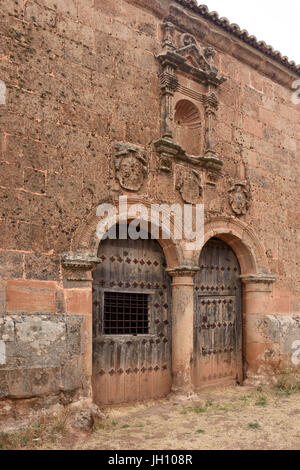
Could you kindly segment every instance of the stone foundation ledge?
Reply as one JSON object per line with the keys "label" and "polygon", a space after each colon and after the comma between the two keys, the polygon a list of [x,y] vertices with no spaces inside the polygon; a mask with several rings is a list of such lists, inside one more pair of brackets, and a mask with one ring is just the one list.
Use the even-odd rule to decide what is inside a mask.
{"label": "stone foundation ledge", "polygon": [[65,424],[65,428],[68,433],[80,434],[86,434],[90,432],[94,425],[102,421],[105,417],[101,410],[93,402],[91,398],[83,398],[79,396],[73,397],[75,401],[66,405],[59,400],[59,402],[50,404],[51,399],[53,401],[54,397],[37,401],[34,404],[32,400],[27,401],[23,400],[12,401],[10,400],[0,401],[0,432],[10,433],[34,425],[43,418],[47,418],[50,422],[59,419],[63,419]]}

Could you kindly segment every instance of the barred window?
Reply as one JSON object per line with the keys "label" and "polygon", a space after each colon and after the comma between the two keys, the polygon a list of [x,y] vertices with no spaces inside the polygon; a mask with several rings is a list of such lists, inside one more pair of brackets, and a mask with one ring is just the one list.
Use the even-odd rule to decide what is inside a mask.
{"label": "barred window", "polygon": [[149,294],[113,292],[104,292],[104,334],[111,335],[128,335],[149,334]]}

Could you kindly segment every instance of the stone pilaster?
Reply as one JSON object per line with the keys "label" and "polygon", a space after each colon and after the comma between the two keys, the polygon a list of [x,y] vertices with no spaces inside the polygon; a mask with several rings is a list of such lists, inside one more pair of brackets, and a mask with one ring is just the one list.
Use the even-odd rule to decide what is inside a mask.
{"label": "stone pilaster", "polygon": [[92,345],[93,341],[92,334],[92,271],[102,260],[85,253],[68,253],[61,255],[60,259],[63,270],[63,276],[64,296],[66,304],[66,313],[82,317],[83,321],[82,326],[82,339],[81,343],[82,351],[82,360],[83,390],[85,395],[91,396],[92,358]]}
{"label": "stone pilaster", "polygon": [[273,284],[277,278],[271,274],[252,274],[241,276],[243,284],[243,314],[244,336],[243,334],[245,369],[247,379],[246,383],[251,384],[256,384],[257,377],[261,376],[259,380],[264,381],[269,372],[266,369],[267,365],[264,360],[264,356],[270,345],[267,339],[262,336],[257,326],[259,321],[263,319],[265,315],[272,313],[272,302]]}

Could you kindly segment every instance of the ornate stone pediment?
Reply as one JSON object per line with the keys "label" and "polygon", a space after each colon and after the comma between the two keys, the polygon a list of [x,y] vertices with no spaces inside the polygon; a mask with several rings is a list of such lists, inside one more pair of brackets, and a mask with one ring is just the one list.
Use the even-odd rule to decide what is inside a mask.
{"label": "ornate stone pediment", "polygon": [[217,87],[226,81],[225,76],[218,76],[218,69],[215,64],[213,59],[215,55],[214,49],[210,47],[205,47],[202,49],[196,42],[193,36],[184,33],[181,38],[182,45],[178,47],[175,46],[172,40],[172,33],[173,27],[172,23],[166,22],[164,28],[168,35],[164,42],[164,49],[166,50],[156,57],[164,68],[168,65],[189,75],[195,80],[205,84],[211,84]]}

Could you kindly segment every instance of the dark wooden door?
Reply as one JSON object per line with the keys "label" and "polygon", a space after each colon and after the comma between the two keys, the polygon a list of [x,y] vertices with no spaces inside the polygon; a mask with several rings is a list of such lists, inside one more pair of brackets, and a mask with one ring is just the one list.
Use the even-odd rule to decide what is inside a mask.
{"label": "dark wooden door", "polygon": [[100,243],[98,255],[103,261],[93,273],[93,391],[95,403],[101,404],[120,403],[162,397],[170,393],[171,383],[171,281],[165,270],[166,266],[163,252],[159,244],[152,240],[128,240],[106,240]]}
{"label": "dark wooden door", "polygon": [[242,291],[239,262],[233,250],[224,242],[218,239],[211,239],[203,248],[200,259],[200,270],[195,279],[195,304],[194,327],[194,384],[197,389],[211,384],[233,381],[242,382],[242,308],[241,303]]}

